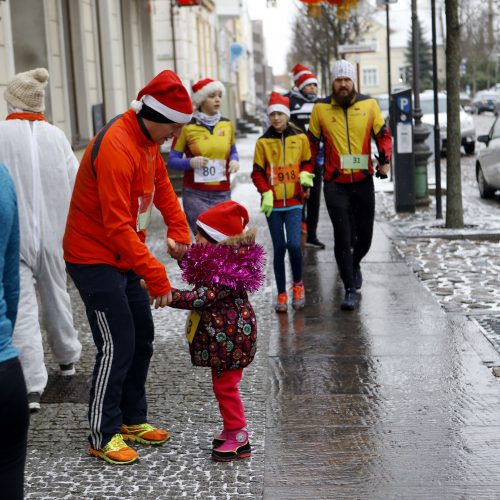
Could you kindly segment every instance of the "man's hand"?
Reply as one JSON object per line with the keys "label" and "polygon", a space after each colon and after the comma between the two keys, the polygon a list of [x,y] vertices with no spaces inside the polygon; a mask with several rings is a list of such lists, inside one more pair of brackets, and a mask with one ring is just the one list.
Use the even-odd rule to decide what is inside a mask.
{"label": "man's hand", "polygon": [[385,176],[389,173],[390,167],[391,166],[388,163],[381,165],[379,163],[378,167],[378,171],[379,171],[381,175]]}
{"label": "man's hand", "polygon": [[189,163],[192,169],[201,169],[208,165],[209,160],[208,158],[201,156],[197,156],[190,159]]}
{"label": "man's hand", "polygon": [[152,306],[153,304],[155,309],[162,308],[168,305],[172,302],[172,294],[170,291],[165,295],[164,295],[156,297],[151,297],[150,295],[150,303]]}
{"label": "man's hand", "polygon": [[140,286],[148,292],[150,305],[154,305],[155,309],[161,308],[169,305],[172,301],[172,294],[170,290],[166,295],[155,297],[150,296],[148,285],[144,279],[140,279]]}
{"label": "man's hand", "polygon": [[390,165],[387,159],[384,151],[379,152],[379,156],[375,155],[375,157],[378,163],[376,170],[375,176],[381,179],[386,179],[388,173],[390,169]]}
{"label": "man's hand", "polygon": [[177,260],[181,260],[183,259],[188,247],[188,245],[181,243],[176,242],[172,239],[171,238],[167,238],[167,246],[168,252],[172,258],[176,259]]}

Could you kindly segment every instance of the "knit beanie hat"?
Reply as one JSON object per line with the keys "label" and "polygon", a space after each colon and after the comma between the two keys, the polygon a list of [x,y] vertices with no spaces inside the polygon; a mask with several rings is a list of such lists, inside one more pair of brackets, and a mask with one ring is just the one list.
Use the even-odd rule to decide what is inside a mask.
{"label": "knit beanie hat", "polygon": [[45,88],[48,84],[49,74],[46,68],[37,68],[25,72],[19,73],[9,82],[4,92],[4,99],[13,107],[32,112],[43,112],[45,109],[44,97],[45,99]]}
{"label": "knit beanie hat", "polygon": [[189,123],[192,117],[192,103],[188,92],[179,78],[176,73],[170,70],[164,70],[149,82],[138,94],[136,100],[132,101],[131,107],[138,114],[146,118],[159,123],[172,123],[185,124]]}
{"label": "knit beanie hat", "polygon": [[194,105],[196,109],[199,109],[203,103],[207,98],[211,94],[220,91],[224,95],[225,86],[219,81],[215,81],[209,78],[201,80],[197,82],[192,86],[192,90],[193,94],[192,99]]}
{"label": "knit beanie hat", "polygon": [[289,98],[278,93],[274,91],[270,94],[267,110],[267,114],[269,115],[274,112],[280,112],[285,114],[290,118]]}
{"label": "knit beanie hat", "polygon": [[299,77],[295,83],[296,87],[300,90],[301,90],[306,86],[310,84],[314,84],[318,85],[318,81],[316,77],[311,73],[304,73]]}
{"label": "knit beanie hat", "polygon": [[197,226],[214,241],[218,243],[234,236],[240,235],[248,224],[249,218],[248,212],[244,206],[234,201],[229,200],[211,207],[203,212],[198,218],[196,222]]}
{"label": "knit beanie hat", "polygon": [[292,69],[292,76],[294,83],[296,83],[298,78],[304,74],[309,73],[311,73],[311,70],[306,66],[300,64],[296,64]]}
{"label": "knit beanie hat", "polygon": [[354,65],[347,61],[342,59],[343,60],[337,60],[334,64],[332,70],[332,79],[335,80],[342,77],[351,79],[356,84],[356,71]]}

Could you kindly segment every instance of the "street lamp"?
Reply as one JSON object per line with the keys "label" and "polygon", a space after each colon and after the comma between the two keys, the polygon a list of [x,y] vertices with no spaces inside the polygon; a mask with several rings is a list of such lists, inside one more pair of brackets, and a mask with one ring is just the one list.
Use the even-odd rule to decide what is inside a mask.
{"label": "street lamp", "polygon": [[434,98],[434,143],[435,165],[435,186],[436,208],[436,219],[442,219],[442,200],[441,177],[441,143],[439,121],[438,96],[437,52],[436,28],[435,9],[435,0],[431,0],[432,32],[432,55]]}
{"label": "street lamp", "polygon": [[423,115],[420,105],[420,99],[419,76],[420,72],[419,55],[419,32],[416,0],[411,0],[412,24],[412,37],[413,59],[412,63],[413,77],[414,109],[414,130],[413,128],[414,142],[415,176],[415,189],[416,203],[421,205],[429,203],[427,178],[427,160],[431,156],[431,152],[425,141],[429,135],[429,131],[422,123],[421,119]]}

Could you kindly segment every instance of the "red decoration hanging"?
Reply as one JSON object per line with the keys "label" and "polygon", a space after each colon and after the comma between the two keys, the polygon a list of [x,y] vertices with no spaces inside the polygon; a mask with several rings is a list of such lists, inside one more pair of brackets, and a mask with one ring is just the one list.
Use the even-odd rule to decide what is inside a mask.
{"label": "red decoration hanging", "polygon": [[201,0],[177,0],[177,3],[179,7],[184,6],[197,6],[201,4]]}

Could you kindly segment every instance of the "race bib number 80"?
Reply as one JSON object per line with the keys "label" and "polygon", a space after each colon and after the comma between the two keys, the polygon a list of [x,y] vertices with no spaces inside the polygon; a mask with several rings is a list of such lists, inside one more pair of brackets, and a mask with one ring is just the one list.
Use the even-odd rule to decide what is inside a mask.
{"label": "race bib number 80", "polygon": [[226,180],[226,165],[224,160],[210,160],[206,166],[201,169],[196,169],[194,172],[194,182],[198,183],[215,182]]}

